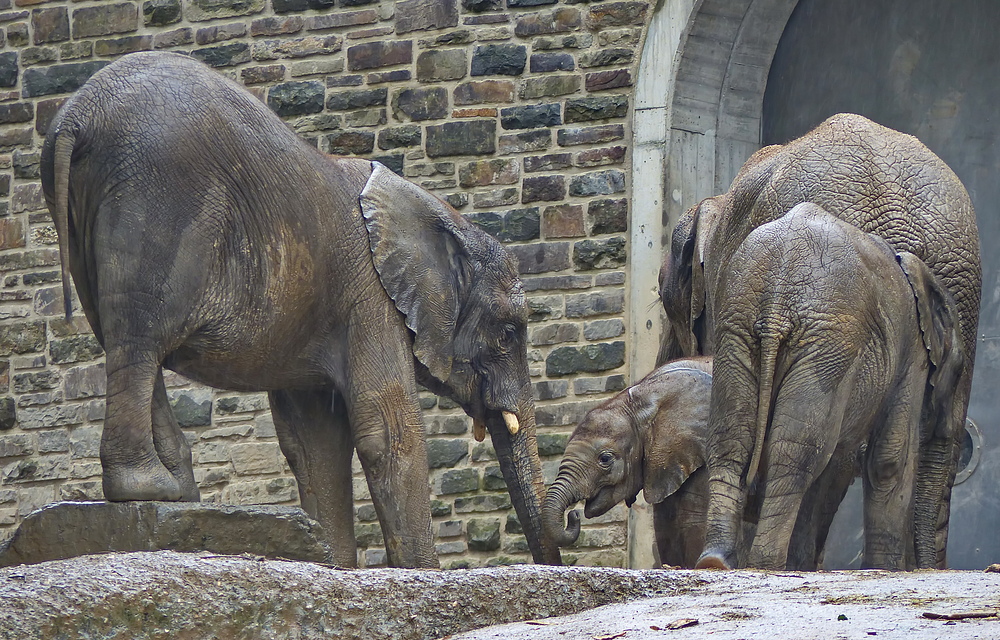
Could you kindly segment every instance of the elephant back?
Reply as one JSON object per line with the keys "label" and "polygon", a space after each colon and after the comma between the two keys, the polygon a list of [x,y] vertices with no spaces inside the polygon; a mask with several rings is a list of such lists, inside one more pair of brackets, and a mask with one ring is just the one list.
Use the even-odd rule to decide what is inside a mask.
{"label": "elephant back", "polygon": [[[726,196],[724,212],[709,241],[708,255],[716,259],[705,262],[710,282],[717,285],[733,253],[754,228],[779,218],[800,202],[813,202],[838,218],[884,239],[895,251],[907,251],[922,259],[955,299],[968,363],[974,361],[981,283],[978,229],[971,200],[961,181],[947,165],[916,138],[882,126],[855,114],[840,114],[829,118],[808,134],[785,145],[765,147],[752,156],[738,174]],[[711,286],[708,295],[712,296],[717,287]]]}

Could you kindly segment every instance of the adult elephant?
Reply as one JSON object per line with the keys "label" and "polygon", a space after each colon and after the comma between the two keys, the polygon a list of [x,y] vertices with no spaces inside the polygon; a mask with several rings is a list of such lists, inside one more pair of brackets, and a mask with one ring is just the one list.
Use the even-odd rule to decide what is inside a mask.
{"label": "adult elephant", "polygon": [[351,462],[355,447],[362,462],[392,566],[437,567],[431,528],[426,450],[416,383],[456,400],[473,419],[478,438],[490,431],[502,471],[536,562],[559,563],[559,552],[541,533],[538,513],[544,493],[535,437],[534,409],[526,357],[526,303],[514,260],[503,247],[444,203],[372,161],[326,157],[305,143],[248,91],[187,57],[162,52],[127,55],[96,74],[66,103],[53,122],[42,153],[42,184],[59,235],[67,315],[70,311],[69,271],[73,275],[84,311],[107,355],[107,411],[101,445],[104,493],[108,500],[198,500],[188,446],[170,411],[162,377],[163,366],[208,385],[243,391],[268,390],[280,445],[297,478],[302,506],[325,526],[339,564],[355,566]]}
{"label": "adult elephant", "polygon": [[703,201],[687,212],[677,224],[660,275],[660,292],[671,328],[661,349],[662,357],[716,353],[718,286],[736,249],[756,227],[779,218],[797,204],[812,201],[836,217],[883,238],[894,250],[911,252],[925,263],[956,301],[965,359],[953,406],[952,425],[947,435],[937,431],[920,463],[915,509],[917,566],[944,567],[951,490],[957,462],[958,447],[971,387],[981,286],[978,231],[971,201],[959,179],[941,160],[915,138],[883,127],[859,115],[838,113],[798,140],[761,149],[744,164],[727,193]]}
{"label": "adult elephant", "polygon": [[[784,569],[788,563],[799,568],[814,568],[836,511],[859,466],[864,481],[865,527],[864,568],[913,569],[913,494],[921,449],[936,433],[948,434],[955,386],[964,363],[955,303],[924,263],[907,251],[897,254],[878,236],[867,234],[810,203],[802,203],[780,219],[757,227],[735,251],[719,290],[714,384],[707,432],[710,481],[706,546],[698,567]],[[739,543],[750,484],[756,486],[756,530],[751,540]],[[788,560],[794,532],[800,537],[799,556]]]}

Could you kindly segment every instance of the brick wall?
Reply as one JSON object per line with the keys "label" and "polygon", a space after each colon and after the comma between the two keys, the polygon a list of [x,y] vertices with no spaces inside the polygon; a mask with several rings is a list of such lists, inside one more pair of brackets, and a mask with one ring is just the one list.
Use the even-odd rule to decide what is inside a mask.
{"label": "brick wall", "polygon": [[[0,536],[31,510],[57,499],[100,499],[99,441],[105,383],[101,350],[80,313],[69,323],[62,319],[56,238],[39,189],[39,147],[49,122],[66,97],[104,64],[127,52],[154,49],[188,53],[241,82],[323,152],[374,158],[441,197],[504,242],[519,260],[531,306],[530,358],[538,405],[539,443],[547,478],[552,478],[570,430],[588,409],[625,385],[625,289],[627,248],[629,127],[633,80],[651,7],[645,1],[489,0],[153,0],[129,2],[0,0],[0,417]],[[421,397],[429,441],[434,527],[443,566],[477,566],[529,559],[489,442],[474,443],[469,419],[453,403],[426,393]],[[203,499],[220,502],[295,504],[295,483],[279,450],[264,395],[213,391],[169,374],[170,400],[192,444]],[[624,565],[625,509],[621,505],[602,518],[586,522],[579,543],[564,554],[570,563]],[[364,565],[384,563],[378,526],[360,467],[356,465],[357,530]]]}

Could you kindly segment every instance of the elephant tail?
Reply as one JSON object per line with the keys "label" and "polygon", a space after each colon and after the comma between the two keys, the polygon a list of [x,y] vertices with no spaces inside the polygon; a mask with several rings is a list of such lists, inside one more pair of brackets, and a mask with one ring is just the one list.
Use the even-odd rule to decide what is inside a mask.
{"label": "elephant tail", "polygon": [[65,318],[68,322],[72,317],[72,300],[69,267],[69,178],[72,155],[76,141],[75,134],[68,128],[60,128],[56,134],[53,157],[54,189],[54,208],[51,212],[57,233],[60,256],[60,261]]}
{"label": "elephant tail", "polygon": [[746,477],[746,486],[750,487],[756,478],[765,441],[771,413],[777,355],[782,336],[780,332],[767,332],[760,336],[760,351],[758,373],[758,402],[753,451]]}

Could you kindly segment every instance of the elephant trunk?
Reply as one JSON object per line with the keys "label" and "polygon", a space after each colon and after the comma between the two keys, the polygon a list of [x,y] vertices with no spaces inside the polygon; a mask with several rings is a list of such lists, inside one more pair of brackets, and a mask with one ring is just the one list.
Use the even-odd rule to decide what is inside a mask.
{"label": "elephant trunk", "polygon": [[571,511],[568,516],[569,524],[564,527],[564,515],[568,507],[578,501],[580,497],[565,477],[560,477],[549,489],[542,512],[542,522],[547,536],[560,546],[567,546],[574,543],[578,539],[580,531],[580,516],[577,510]]}
{"label": "elephant trunk", "polygon": [[516,434],[511,434],[507,423],[499,412],[490,411],[487,420],[487,425],[510,496],[535,563],[558,565],[562,564],[558,545],[544,534],[540,517],[545,493],[537,447],[535,417],[533,400],[529,397],[521,400],[516,413],[519,427]]}

